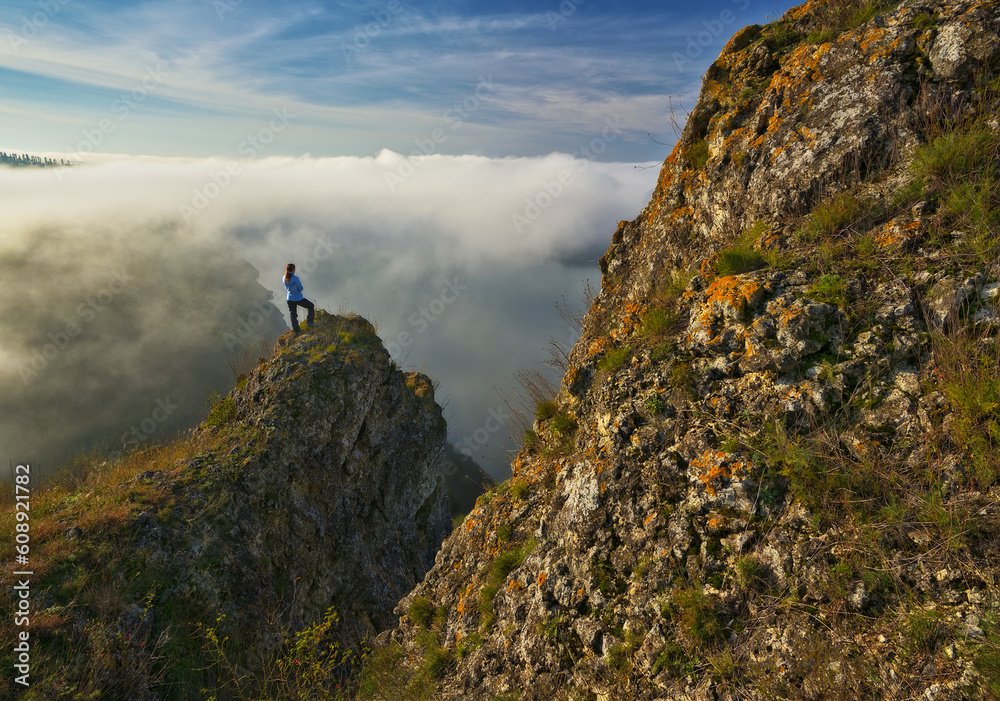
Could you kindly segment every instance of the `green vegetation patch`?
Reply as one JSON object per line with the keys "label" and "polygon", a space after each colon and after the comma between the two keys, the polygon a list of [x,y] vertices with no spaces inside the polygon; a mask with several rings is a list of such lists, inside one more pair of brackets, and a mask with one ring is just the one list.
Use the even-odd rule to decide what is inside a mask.
{"label": "green vegetation patch", "polygon": [[616,371],[622,367],[630,356],[632,351],[631,346],[627,345],[619,348],[612,348],[606,351],[604,355],[598,363],[598,370],[605,372],[612,372]]}
{"label": "green vegetation patch", "polygon": [[715,265],[715,272],[720,277],[744,274],[763,268],[767,266],[767,260],[762,252],[755,249],[749,244],[738,244],[719,251]]}
{"label": "green vegetation patch", "polygon": [[869,204],[851,192],[842,192],[829,197],[815,207],[800,233],[803,239],[809,242],[815,242],[832,237],[851,227],[858,226],[864,223],[871,212]]}
{"label": "green vegetation patch", "polygon": [[709,158],[709,150],[707,142],[702,138],[691,143],[687,148],[685,152],[687,158],[693,167],[697,169],[703,168],[706,165]]}
{"label": "green vegetation patch", "polygon": [[490,565],[485,584],[481,590],[479,603],[480,625],[484,631],[489,629],[496,617],[493,611],[493,602],[502,585],[510,574],[520,566],[537,545],[535,539],[531,538],[520,546],[509,549],[499,554]]}

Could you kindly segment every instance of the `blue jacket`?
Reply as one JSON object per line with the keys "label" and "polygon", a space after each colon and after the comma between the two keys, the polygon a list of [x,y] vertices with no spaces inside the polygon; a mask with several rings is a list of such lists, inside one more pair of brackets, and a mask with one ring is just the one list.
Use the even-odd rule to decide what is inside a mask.
{"label": "blue jacket", "polygon": [[285,277],[282,275],[282,282],[287,290],[286,301],[301,301],[304,297],[302,293],[303,289],[303,286],[297,275],[293,275],[290,281],[285,281]]}

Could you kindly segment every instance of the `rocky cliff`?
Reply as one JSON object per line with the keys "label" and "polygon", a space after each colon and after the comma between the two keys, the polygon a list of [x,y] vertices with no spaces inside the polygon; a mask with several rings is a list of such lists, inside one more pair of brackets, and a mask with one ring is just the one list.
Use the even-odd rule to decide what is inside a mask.
{"label": "rocky cliff", "polygon": [[601,262],[603,278],[556,398],[539,397],[536,419],[513,465],[513,479],[488,492],[445,543],[431,572],[398,606],[399,625],[386,642],[403,688],[426,699],[993,699],[1000,690],[997,554],[1000,543],[1000,352],[997,345],[1000,236],[1000,80],[1000,3],[965,1],[858,2],[813,0],[766,27],[751,26],[736,34],[706,74],[700,97],[643,213],[618,227]]}
{"label": "rocky cliff", "polygon": [[[86,465],[35,497],[32,519],[32,642],[35,652],[31,692],[39,698],[160,698],[251,697],[293,687],[299,675],[309,659],[342,668],[347,647],[393,624],[393,605],[422,578],[452,525],[439,464],[445,448],[445,424],[428,377],[397,370],[369,323],[358,317],[337,317],[318,311],[319,328],[281,339],[274,358],[260,363],[227,397],[219,398],[201,427],[176,443],[139,450],[115,462]],[[332,607],[339,618],[331,625],[323,622]]]}

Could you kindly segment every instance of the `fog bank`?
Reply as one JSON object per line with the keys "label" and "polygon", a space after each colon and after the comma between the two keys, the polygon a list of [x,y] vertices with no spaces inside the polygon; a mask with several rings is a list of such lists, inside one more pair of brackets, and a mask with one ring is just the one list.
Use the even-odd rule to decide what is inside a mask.
{"label": "fog bank", "polygon": [[658,171],[647,164],[606,164],[555,153],[547,157],[494,159],[476,156],[409,157],[385,151],[372,158],[276,158],[248,161],[96,157],[80,167],[56,170],[0,169],[4,217],[0,225],[0,267],[6,284],[0,290],[0,445],[4,461],[39,463],[45,470],[97,441],[119,445],[123,437],[158,438],[201,417],[208,393],[227,389],[232,380],[227,361],[261,336],[279,334],[288,324],[280,278],[286,262],[296,262],[308,298],[332,312],[342,307],[378,321],[382,338],[399,363],[424,370],[437,380],[452,442],[465,447],[493,473],[502,473],[509,425],[497,388],[514,386],[513,371],[544,359],[549,337],[571,344],[575,332],[562,320],[554,304],[577,294],[585,280],[598,281],[597,263],[619,219],[635,217],[648,199]]}

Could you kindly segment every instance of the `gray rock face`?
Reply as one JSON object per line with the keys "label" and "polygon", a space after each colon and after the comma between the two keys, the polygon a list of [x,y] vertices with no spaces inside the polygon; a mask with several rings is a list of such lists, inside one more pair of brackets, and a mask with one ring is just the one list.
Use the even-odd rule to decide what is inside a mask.
{"label": "gray rock face", "polygon": [[[400,603],[393,639],[420,664],[429,635],[456,657],[439,682],[438,699],[653,699],[990,698],[975,651],[990,649],[999,598],[994,554],[1000,550],[999,476],[976,466],[991,462],[995,444],[976,434],[1000,436],[1000,419],[990,398],[968,412],[969,371],[994,388],[997,363],[995,230],[978,231],[988,243],[978,258],[963,248],[964,233],[928,235],[944,218],[931,202],[891,204],[896,191],[912,179],[910,161],[927,99],[949,109],[986,98],[967,77],[995,66],[1000,4],[958,1],[908,3],[850,29],[823,35],[816,16],[844,4],[812,2],[789,11],[780,26],[747,28],[735,36],[705,77],[700,99],[645,211],[619,226],[601,263],[604,277],[567,367],[554,416],[543,410],[512,465],[514,480],[488,493],[447,541],[423,582]],[[816,206],[838,192],[858,199],[853,219],[814,231]],[[423,598],[443,613],[433,626],[413,618],[409,607]],[[737,264],[725,269],[721,254],[737,251]]]}
{"label": "gray rock face", "polygon": [[292,631],[321,619],[328,608],[335,607],[341,619],[340,637],[351,642],[392,625],[392,607],[425,574],[451,524],[440,468],[447,430],[428,378],[415,372],[406,375],[395,369],[369,323],[359,318],[334,317],[319,311],[319,327],[295,339],[285,337],[275,357],[252,372],[232,394],[218,404],[201,431],[220,434],[224,448],[190,460],[175,487],[184,496],[183,528],[141,526],[151,532],[145,543],[149,559],[160,562],[178,585],[161,598],[201,602],[205,609],[224,615],[223,630],[240,630],[250,668],[276,644],[276,624]]}

